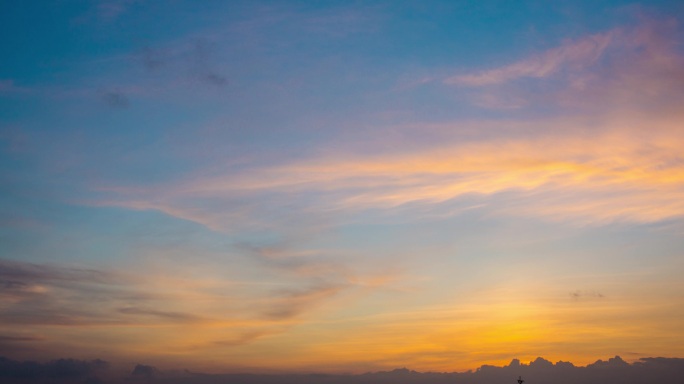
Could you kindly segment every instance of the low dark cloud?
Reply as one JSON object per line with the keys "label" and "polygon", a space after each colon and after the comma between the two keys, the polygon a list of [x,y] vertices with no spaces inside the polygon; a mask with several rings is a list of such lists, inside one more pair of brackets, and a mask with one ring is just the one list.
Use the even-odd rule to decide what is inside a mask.
{"label": "low dark cloud", "polygon": [[83,360],[67,359],[60,359],[42,363],[30,361],[19,362],[4,357],[0,357],[0,382],[7,383],[74,383],[99,382],[101,376],[105,375],[109,367],[108,363],[99,359],[87,361]]}
{"label": "low dark cloud", "polygon": [[[91,269],[61,267],[4,260],[0,260],[0,301],[4,303],[3,310],[0,314],[0,323],[24,324],[74,324],[79,323],[96,315],[85,310],[86,304],[92,302],[97,303],[112,295],[113,287],[120,286],[126,283],[109,273]],[[63,297],[71,298],[64,302]]]}
{"label": "low dark cloud", "polygon": [[[145,321],[144,317],[155,317],[182,322],[195,320],[195,316],[176,313],[150,310],[146,307],[138,307],[133,304],[149,302],[155,300],[135,285],[135,281],[121,274],[100,270],[50,265],[44,265],[6,260],[0,260],[0,302],[3,306],[0,312],[0,325],[18,326],[23,325],[56,325],[65,326],[119,324]],[[118,311],[117,308],[128,308],[128,310]]]}
{"label": "low dark cloud", "polygon": [[70,359],[58,359],[46,363],[30,362],[20,362],[0,357],[0,382],[32,384],[36,383],[120,383],[143,382],[149,383],[200,384],[228,383],[235,384],[419,384],[488,384],[515,383],[518,377],[522,376],[526,383],[589,384],[621,383],[626,384],[680,384],[684,373],[684,358],[649,357],[630,364],[617,356],[606,360],[600,360],[584,367],[576,366],[569,362],[560,361],[555,364],[542,358],[537,358],[529,364],[521,364],[516,358],[508,365],[503,367],[484,365],[474,371],[458,373],[423,373],[403,368],[394,370],[353,375],[321,374],[214,374],[194,373],[186,370],[162,371],[151,365],[139,364],[119,377],[105,374],[111,370],[107,362],[100,360],[85,361]]}
{"label": "low dark cloud", "polygon": [[134,368],[131,373],[131,377],[134,378],[152,379],[160,373],[156,367],[148,365],[141,364],[137,364]]}
{"label": "low dark cloud", "polygon": [[5,280],[5,281],[0,282],[1,286],[1,289],[9,291],[20,291],[25,290],[27,286],[25,283],[18,281]]}
{"label": "low dark cloud", "polygon": [[[0,324],[36,324],[73,325],[106,321],[102,315],[85,309],[87,302],[97,302],[102,300],[102,296],[106,295],[102,287],[114,284],[116,280],[113,275],[100,271],[89,269],[67,268],[4,260],[0,260],[0,299],[3,304],[3,310],[0,314]],[[68,302],[63,300],[64,296],[72,298]]]}
{"label": "low dark cloud", "polygon": [[39,341],[44,340],[44,338],[36,336],[18,336],[4,335],[0,335],[0,342],[5,342],[10,341],[8,342],[17,341]]}

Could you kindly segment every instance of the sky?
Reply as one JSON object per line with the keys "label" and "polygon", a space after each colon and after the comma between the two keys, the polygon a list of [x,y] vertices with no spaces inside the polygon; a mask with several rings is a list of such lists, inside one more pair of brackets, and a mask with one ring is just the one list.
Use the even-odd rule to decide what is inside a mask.
{"label": "sky", "polygon": [[505,365],[515,358],[525,363],[540,357],[583,365],[617,355],[631,363],[647,357],[684,357],[684,77],[684,3],[677,1],[250,1],[39,0],[0,2],[0,356],[16,360],[93,359],[213,372],[310,372],[357,373],[406,367],[419,371],[460,372],[486,364]]}

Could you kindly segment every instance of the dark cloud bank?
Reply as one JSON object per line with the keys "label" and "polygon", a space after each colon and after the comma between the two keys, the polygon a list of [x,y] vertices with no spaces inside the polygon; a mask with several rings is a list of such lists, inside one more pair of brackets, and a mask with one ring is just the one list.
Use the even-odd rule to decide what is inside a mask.
{"label": "dark cloud bank", "polygon": [[108,363],[101,360],[83,361],[71,359],[61,359],[43,363],[33,362],[22,362],[0,357],[0,382],[23,384],[46,383],[65,384],[69,383],[90,384],[118,383],[217,384],[402,384],[439,384],[443,383],[460,384],[495,384],[504,383],[515,384],[518,376],[523,376],[526,384],[562,384],[566,383],[601,384],[617,383],[628,384],[681,384],[684,380],[684,358],[643,358],[631,365],[617,356],[606,361],[599,360],[585,367],[578,367],[568,362],[552,363],[540,357],[528,365],[521,364],[515,359],[508,366],[500,367],[484,365],[476,370],[460,373],[421,373],[405,369],[356,375],[312,374],[292,374],[286,375],[264,374],[206,374],[183,371],[166,372],[147,365],[138,364],[123,376],[111,374]]}

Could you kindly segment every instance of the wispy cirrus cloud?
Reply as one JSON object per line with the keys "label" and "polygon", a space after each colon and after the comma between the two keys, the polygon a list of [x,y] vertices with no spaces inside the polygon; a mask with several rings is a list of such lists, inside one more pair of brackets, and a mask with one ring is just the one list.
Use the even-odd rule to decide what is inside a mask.
{"label": "wispy cirrus cloud", "polygon": [[322,303],[328,298],[336,294],[342,290],[344,286],[328,285],[318,285],[299,290],[286,290],[278,292],[272,303],[264,313],[265,317],[269,319],[289,319],[297,316],[309,309],[317,303]]}
{"label": "wispy cirrus cloud", "polygon": [[[136,210],[156,210],[178,218],[193,221],[218,232],[245,232],[270,228],[289,235],[318,230],[369,212],[376,217],[403,211],[451,211],[448,207],[465,198],[492,215],[519,215],[587,224],[622,221],[643,223],[666,220],[683,216],[682,175],[683,161],[679,150],[684,139],[676,123],[683,118],[679,108],[684,104],[682,55],[669,37],[674,27],[671,22],[647,23],[632,29],[617,29],[568,42],[544,53],[495,70],[453,77],[448,81],[480,86],[503,84],[521,77],[551,77],[569,67],[574,75],[563,77],[565,86],[530,95],[528,89],[506,88],[508,99],[554,106],[560,111],[554,118],[454,121],[437,125],[420,123],[384,129],[321,145],[314,151],[272,162],[265,160],[224,167],[213,165],[187,177],[163,184],[133,187],[98,187],[99,196],[88,204],[125,207]],[[363,142],[374,143],[374,151],[364,151]],[[415,140],[414,133],[418,131],[426,138]],[[604,67],[592,65],[605,57]]]}
{"label": "wispy cirrus cloud", "polygon": [[125,14],[138,0],[101,0],[96,3],[96,13],[99,19],[105,21],[110,22],[115,20]]}
{"label": "wispy cirrus cloud", "polygon": [[[559,111],[573,108],[573,113],[586,115],[630,113],[648,108],[658,115],[657,109],[678,108],[681,103],[683,78],[681,71],[684,61],[678,46],[678,22],[672,18],[653,19],[643,18],[636,26],[620,28],[570,41],[544,52],[501,67],[450,76],[443,80],[445,84],[458,87],[473,106],[503,111],[513,110],[553,109]],[[524,79],[535,79],[536,81],[519,81]]]}
{"label": "wispy cirrus cloud", "polygon": [[[160,343],[179,351],[199,351],[232,348],[285,333],[294,326],[310,321],[321,307],[338,308],[351,303],[340,299],[358,292],[378,288],[375,277],[347,272],[341,273],[317,269],[313,271],[301,264],[274,264],[272,268],[291,270],[292,279],[281,278],[276,282],[260,282],[269,276],[268,270],[243,281],[233,281],[223,276],[212,279],[207,273],[194,277],[183,271],[172,271],[160,267],[132,272],[115,271],[106,269],[84,269],[58,264],[50,265],[0,260],[0,350],[12,350],[14,354],[33,356],[49,356],[53,344],[68,345],[75,351],[87,351],[90,343],[76,342],[64,337],[73,331],[58,331],[64,328],[86,333],[108,328],[106,339],[112,354],[152,355]],[[172,330],[182,326],[187,330],[178,334]],[[144,337],[135,335],[142,329],[147,330]],[[279,258],[291,258],[295,256],[283,254]],[[31,333],[26,333],[26,325],[31,326]],[[91,341],[96,344],[102,337]]]}
{"label": "wispy cirrus cloud", "polygon": [[[595,133],[576,134],[576,127],[588,124],[578,119],[553,119],[526,124],[526,128],[541,134],[537,137],[523,137],[434,145],[424,148],[412,148],[408,145],[400,151],[378,154],[345,154],[315,157],[282,165],[265,166],[242,172],[220,174],[156,188],[117,192],[115,200],[103,201],[98,204],[118,205],[133,209],[156,209],[173,216],[197,222],[218,231],[236,230],[234,218],[241,217],[241,227],[268,225],[259,218],[273,221],[302,218],[298,225],[306,227],[307,217],[360,213],[365,211],[390,212],[400,208],[439,206],[467,196],[475,196],[479,203],[493,207],[498,214],[517,214],[584,222],[628,221],[653,222],[683,215],[684,160],[679,151],[684,139],[675,128],[671,116],[661,120],[632,117],[628,120],[605,121]],[[634,134],[646,123],[654,130],[646,138]],[[521,126],[520,122],[492,122],[487,124],[493,129],[498,125]],[[498,194],[506,192],[511,200],[508,205]],[[553,127],[553,133],[542,133],[549,127]]]}
{"label": "wispy cirrus cloud", "polygon": [[552,75],[566,68],[577,69],[584,68],[592,64],[602,55],[605,50],[616,38],[620,33],[619,29],[604,33],[588,36],[581,39],[566,42],[560,46],[509,65],[501,67],[468,74],[457,75],[446,78],[444,82],[450,85],[459,85],[476,87],[501,84],[521,78],[544,78]]}

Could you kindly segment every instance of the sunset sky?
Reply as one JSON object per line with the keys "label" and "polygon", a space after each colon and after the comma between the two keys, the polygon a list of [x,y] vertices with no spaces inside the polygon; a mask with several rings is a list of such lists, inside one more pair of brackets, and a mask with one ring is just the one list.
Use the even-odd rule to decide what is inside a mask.
{"label": "sunset sky", "polygon": [[515,357],[526,363],[538,357],[582,365],[617,355],[630,362],[649,356],[684,357],[684,1],[251,1],[37,0],[0,3],[0,357],[39,361],[67,357],[213,372],[363,372],[406,367],[421,371],[464,371],[484,364],[505,365]]}

